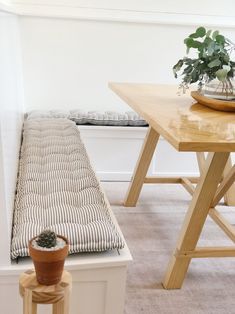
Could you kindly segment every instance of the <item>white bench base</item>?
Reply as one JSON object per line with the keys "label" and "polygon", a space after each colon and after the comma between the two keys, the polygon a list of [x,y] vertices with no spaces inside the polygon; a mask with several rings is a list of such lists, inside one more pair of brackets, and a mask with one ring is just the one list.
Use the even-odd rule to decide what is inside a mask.
{"label": "white bench base", "polygon": [[[147,127],[127,127],[84,125],[78,125],[80,134],[94,168],[100,180],[107,181],[130,181],[146,134],[148,129]],[[179,153],[162,138],[161,137],[157,149],[154,155],[148,172],[149,176],[159,176],[163,177],[174,176],[196,176],[199,174],[196,157],[194,153],[183,152]]]}

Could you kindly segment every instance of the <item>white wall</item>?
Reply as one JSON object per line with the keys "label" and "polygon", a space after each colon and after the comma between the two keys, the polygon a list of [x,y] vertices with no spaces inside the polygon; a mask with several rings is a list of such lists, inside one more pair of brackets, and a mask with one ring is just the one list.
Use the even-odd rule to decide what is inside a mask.
{"label": "white wall", "polygon": [[11,4],[11,0],[0,0],[0,5],[1,11],[5,9],[7,9],[5,10],[9,9],[9,7]]}
{"label": "white wall", "polygon": [[[42,16],[51,16],[50,18],[21,15],[20,22],[22,44],[26,110],[37,109],[61,108],[65,109],[78,108],[104,110],[123,110],[129,108],[107,88],[108,81],[161,82],[175,83],[172,72],[172,67],[180,57],[185,54],[183,39],[196,28],[187,20],[190,16],[197,25],[202,23],[200,14],[202,6],[204,16],[212,19],[227,36],[235,40],[235,29],[232,23],[228,28],[226,23],[235,12],[235,2],[228,0],[222,3],[218,1],[211,1],[194,3],[187,1],[166,1],[162,2],[156,1],[100,1],[97,9],[97,1],[71,1],[53,0],[49,1],[37,0],[37,6],[30,0],[19,1],[27,14],[34,15],[37,7]],[[74,9],[85,9],[89,8],[93,13],[93,17],[74,18],[63,19],[55,18],[58,8],[63,8],[64,12],[70,7],[70,18]],[[150,12],[158,17],[165,12],[164,21],[153,21],[145,16],[146,22],[130,23],[133,19],[133,14]],[[98,10],[104,9],[110,13],[123,12],[128,14],[122,19],[129,22],[115,22],[116,16],[109,16],[108,21],[102,21]],[[47,8],[54,7],[54,18],[52,11]],[[26,10],[31,7],[31,13]]]}
{"label": "white wall", "polygon": [[9,262],[9,239],[11,234],[12,216],[14,197],[16,182],[19,149],[20,143],[23,111],[22,92],[21,59],[21,54],[18,29],[18,17],[0,11],[0,96],[0,182],[0,226],[1,234],[6,236],[0,236],[0,245],[1,249],[0,256],[0,266],[5,265]]}
{"label": "white wall", "polygon": [[[22,41],[26,110],[58,108],[68,109],[75,108],[116,110],[129,109],[108,88],[108,81],[157,82],[174,82],[171,67],[177,59],[177,51],[179,56],[183,54],[182,40],[185,36],[185,29],[181,27],[170,27],[155,25],[86,21],[74,20],[35,18],[20,18]],[[162,48],[160,40],[165,44]],[[166,37],[171,35],[170,40]]]}

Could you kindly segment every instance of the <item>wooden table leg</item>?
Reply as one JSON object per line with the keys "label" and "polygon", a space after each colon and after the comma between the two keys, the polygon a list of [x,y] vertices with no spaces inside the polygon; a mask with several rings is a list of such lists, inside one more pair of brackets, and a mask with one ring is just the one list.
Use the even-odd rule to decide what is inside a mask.
{"label": "wooden table leg", "polygon": [[162,285],[167,289],[172,289],[181,288],[184,279],[192,257],[183,255],[183,251],[194,251],[198,241],[212,202],[223,173],[225,166],[229,157],[229,153],[224,153],[218,152],[209,155],[199,182],[197,186],[184,221],[175,251],[170,260],[164,280]]}
{"label": "wooden table leg", "polygon": [[213,201],[211,205],[212,208],[216,206],[228,191],[229,190],[230,190],[232,185],[234,185],[235,177],[235,165],[233,165],[233,166],[227,174],[228,175],[224,176],[222,181],[221,181],[219,186],[217,190]]}
{"label": "wooden table leg", "polygon": [[197,160],[200,174],[201,174],[203,173],[203,169],[205,165],[206,160],[205,153],[203,152],[196,152]]}
{"label": "wooden table leg", "polygon": [[[225,204],[229,206],[235,206],[235,184],[233,184],[229,190],[225,193],[224,198]],[[196,152],[200,173],[202,173],[204,165],[205,165],[205,153],[201,152]],[[225,167],[223,175],[224,177],[229,173],[232,168],[232,163],[231,156],[230,156]]]}
{"label": "wooden table leg", "polygon": [[141,190],[150,164],[159,138],[159,134],[152,128],[150,126],[144,142],[142,148],[133,176],[131,183],[130,183],[126,198],[124,202],[124,206],[134,207],[136,204]]}
{"label": "wooden table leg", "polygon": [[[226,193],[224,197],[224,198],[226,205],[231,206],[235,206],[235,184],[232,184],[232,185],[228,191]],[[230,156],[225,168],[224,172],[224,176],[226,176],[230,171],[232,167],[232,163],[231,156]]]}

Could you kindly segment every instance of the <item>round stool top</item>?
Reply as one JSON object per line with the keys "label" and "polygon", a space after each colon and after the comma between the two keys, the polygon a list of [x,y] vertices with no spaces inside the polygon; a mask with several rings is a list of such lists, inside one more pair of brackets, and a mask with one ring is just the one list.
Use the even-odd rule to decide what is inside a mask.
{"label": "round stool top", "polygon": [[64,270],[62,276],[61,280],[58,284],[49,286],[42,285],[38,283],[36,278],[36,274],[34,270],[28,270],[20,275],[19,282],[19,287],[20,295],[23,297],[26,289],[30,289],[32,292],[32,300],[34,303],[41,304],[53,304],[59,302],[64,297],[65,289],[68,288],[71,290],[72,284],[72,279],[70,273]]}

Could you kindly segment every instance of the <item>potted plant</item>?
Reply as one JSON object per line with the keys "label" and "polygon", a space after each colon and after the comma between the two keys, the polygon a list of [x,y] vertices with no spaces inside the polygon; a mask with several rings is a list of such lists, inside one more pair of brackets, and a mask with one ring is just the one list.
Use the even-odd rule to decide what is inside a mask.
{"label": "potted plant", "polygon": [[235,46],[229,39],[222,35],[217,31],[207,30],[203,27],[198,27],[196,31],[183,40],[187,48],[187,55],[191,49],[194,50],[195,57],[191,58],[187,56],[177,62],[173,67],[173,71],[176,79],[178,76],[178,72],[183,71],[179,74],[183,77],[179,87],[184,91],[188,89],[190,84],[198,83],[198,90],[200,93],[204,92],[204,95],[209,97],[228,100],[235,98],[234,89],[232,83],[232,79],[234,76],[235,62],[231,60],[231,55],[235,48]]}
{"label": "potted plant", "polygon": [[65,259],[68,254],[69,245],[68,241],[65,237],[58,235],[54,232],[50,230],[44,230],[37,236],[30,240],[29,245],[29,253],[33,261],[36,273],[36,276],[39,283],[45,285],[52,285],[57,284],[61,280],[64,264]]}

